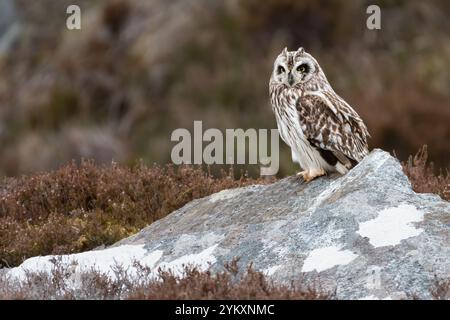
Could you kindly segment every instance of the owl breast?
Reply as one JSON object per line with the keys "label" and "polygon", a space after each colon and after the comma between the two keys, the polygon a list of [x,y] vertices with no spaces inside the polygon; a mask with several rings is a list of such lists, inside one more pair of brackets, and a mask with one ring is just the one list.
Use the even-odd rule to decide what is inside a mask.
{"label": "owl breast", "polygon": [[276,88],[271,91],[271,101],[272,107],[276,120],[279,132],[281,137],[286,144],[290,146],[293,161],[298,163],[302,168],[303,170],[318,169],[324,169],[329,171],[334,169],[325,161],[317,150],[310,144],[305,135],[300,124],[299,118],[299,114],[296,108],[296,104],[301,95],[299,90],[288,88]]}

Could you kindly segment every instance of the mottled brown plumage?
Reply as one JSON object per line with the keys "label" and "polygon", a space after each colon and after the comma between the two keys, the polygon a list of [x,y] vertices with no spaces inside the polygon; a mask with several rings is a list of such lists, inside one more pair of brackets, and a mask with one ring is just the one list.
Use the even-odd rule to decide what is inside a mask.
{"label": "mottled brown plumage", "polygon": [[336,171],[344,174],[368,154],[368,147],[367,140],[369,136],[368,130],[359,115],[339,96],[333,90],[327,80],[325,75],[316,60],[301,48],[297,50],[289,52],[285,49],[276,59],[269,85],[272,108],[275,114],[279,131],[282,138],[291,148],[293,160],[299,163],[304,171],[299,173],[307,182],[317,176]]}

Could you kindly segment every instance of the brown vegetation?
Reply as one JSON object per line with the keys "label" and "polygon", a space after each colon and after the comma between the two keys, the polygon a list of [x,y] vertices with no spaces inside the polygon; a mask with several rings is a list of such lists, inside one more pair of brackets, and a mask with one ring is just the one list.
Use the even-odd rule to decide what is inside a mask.
{"label": "brown vegetation", "polygon": [[443,280],[435,279],[435,282],[434,286],[431,291],[431,296],[432,294],[433,299],[440,300],[450,300],[450,279]]}
{"label": "brown vegetation", "polygon": [[[0,273],[0,300],[23,299],[43,300],[54,299],[102,299],[159,300],[263,300],[314,300],[335,299],[335,291],[325,291],[319,287],[315,288],[304,285],[300,282],[292,282],[288,285],[276,283],[268,278],[261,272],[255,271],[252,265],[248,266],[245,272],[238,274],[237,260],[225,264],[223,271],[218,272],[206,271],[201,271],[197,268],[187,265],[180,274],[169,270],[158,269],[156,273],[135,261],[134,266],[137,270],[136,274],[132,276],[120,265],[113,266],[113,274],[107,274],[94,270],[85,271],[75,276],[71,267],[63,264],[55,258],[51,272],[28,272],[22,282]],[[450,296],[450,279],[436,279],[430,289],[431,299],[440,300],[448,300]],[[417,299],[415,294],[411,293],[408,298]]]}
{"label": "brown vegetation", "polygon": [[444,200],[450,201],[450,166],[445,169],[440,169],[437,174],[433,163],[428,163],[428,153],[427,146],[423,146],[416,154],[415,156],[410,156],[406,162],[402,163],[404,172],[408,177],[414,190],[419,193],[434,193],[440,195]]}
{"label": "brown vegetation", "polygon": [[256,271],[250,265],[243,274],[239,276],[236,261],[225,265],[224,271],[220,272],[201,271],[194,267],[186,266],[182,274],[178,275],[169,270],[163,270],[159,269],[156,278],[149,268],[135,264],[138,270],[137,277],[130,277],[124,269],[119,266],[115,267],[113,279],[97,271],[84,272],[79,278],[77,285],[73,286],[74,282],[70,271],[58,261],[54,261],[54,265],[50,274],[44,272],[27,274],[25,282],[12,282],[4,276],[0,278],[0,299],[137,299],[141,300],[170,299],[228,299],[294,299],[298,300],[325,299],[333,299],[334,293],[322,292],[293,283],[289,286],[285,285],[275,284],[267,279],[263,273]]}

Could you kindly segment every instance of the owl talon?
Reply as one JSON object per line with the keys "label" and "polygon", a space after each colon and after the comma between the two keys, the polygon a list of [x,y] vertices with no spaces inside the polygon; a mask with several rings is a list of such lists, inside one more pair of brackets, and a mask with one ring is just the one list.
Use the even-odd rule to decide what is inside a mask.
{"label": "owl talon", "polygon": [[305,182],[309,182],[318,177],[322,176],[326,174],[325,170],[321,169],[313,169],[309,170],[303,171],[296,173],[297,177],[302,177]]}
{"label": "owl talon", "polygon": [[305,181],[306,181],[304,175],[306,172],[307,171],[304,171],[296,173],[295,178],[302,181],[302,182]]}
{"label": "owl talon", "polygon": [[301,178],[304,180],[306,180],[305,177],[305,176],[307,173],[307,171],[303,171],[296,173],[296,177]]}

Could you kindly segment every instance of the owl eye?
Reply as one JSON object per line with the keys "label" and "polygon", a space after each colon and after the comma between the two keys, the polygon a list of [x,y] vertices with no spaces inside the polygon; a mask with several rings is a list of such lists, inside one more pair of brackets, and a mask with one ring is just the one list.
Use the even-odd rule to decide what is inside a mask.
{"label": "owl eye", "polygon": [[306,72],[309,68],[307,64],[301,64],[301,65],[297,67],[297,71],[302,73]]}
{"label": "owl eye", "polygon": [[280,74],[285,72],[285,68],[283,66],[279,66],[277,71],[279,75]]}

